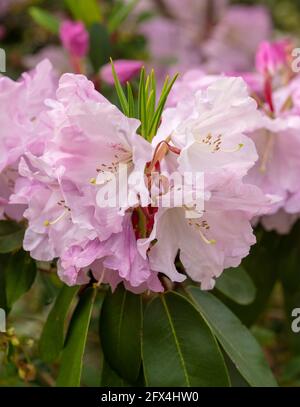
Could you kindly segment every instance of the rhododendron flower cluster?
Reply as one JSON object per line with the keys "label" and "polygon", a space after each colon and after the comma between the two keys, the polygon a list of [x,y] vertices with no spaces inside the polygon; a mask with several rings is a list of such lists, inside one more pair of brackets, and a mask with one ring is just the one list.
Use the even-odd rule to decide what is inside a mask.
{"label": "rhododendron flower cluster", "polygon": [[[128,117],[95,90],[94,85],[84,75],[66,74],[55,84],[49,63],[45,60],[33,73],[25,75],[21,81],[16,83],[2,78],[0,82],[9,112],[0,116],[3,130],[1,142],[2,160],[1,175],[3,179],[12,168],[16,174],[8,186],[12,190],[0,201],[25,208],[24,217],[28,223],[24,240],[24,247],[34,259],[42,261],[58,260],[58,275],[68,285],[88,283],[92,277],[99,282],[109,283],[114,288],[121,282],[132,292],[164,291],[164,275],[173,283],[184,281],[188,277],[201,284],[203,289],[212,289],[216,279],[227,267],[237,267],[255,242],[251,222],[253,218],[270,212],[276,199],[272,195],[274,191],[264,194],[259,187],[245,180],[258,158],[254,143],[245,133],[257,128],[260,117],[255,100],[249,96],[246,84],[241,78],[202,78],[200,90],[192,90],[187,99],[184,92],[163,114],[160,127],[153,139],[140,136],[140,128],[145,126],[138,119]],[[107,192],[114,184],[117,196],[126,185],[128,199],[115,206],[106,205]],[[187,173],[193,176],[201,175],[204,189],[199,193],[194,177],[187,187],[170,181],[175,173],[182,179]],[[136,183],[136,174],[142,174],[142,182]],[[185,198],[179,205],[176,197],[180,194]],[[161,201],[169,197],[167,208]]]}
{"label": "rhododendron flower cluster", "polygon": [[300,132],[299,99],[299,76],[292,71],[291,51],[293,47],[291,41],[284,40],[271,43],[263,42],[257,52],[257,68],[258,74],[254,74],[259,80],[260,85],[251,91],[261,107],[262,117],[257,124],[256,130],[249,135],[255,143],[260,158],[248,174],[248,181],[257,185],[266,193],[277,194],[281,199],[273,209],[273,214],[262,218],[263,225],[269,230],[274,229],[281,233],[287,233],[300,215],[300,187],[298,174],[300,170]]}

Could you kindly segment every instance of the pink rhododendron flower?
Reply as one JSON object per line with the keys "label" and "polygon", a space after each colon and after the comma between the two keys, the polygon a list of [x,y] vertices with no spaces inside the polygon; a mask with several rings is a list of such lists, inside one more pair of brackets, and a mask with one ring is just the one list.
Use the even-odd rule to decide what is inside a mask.
{"label": "pink rhododendron flower", "polygon": [[[129,60],[115,60],[114,65],[116,72],[121,83],[124,84],[135,76],[139,73],[143,65],[143,61]],[[101,79],[107,83],[113,86],[114,81],[111,64],[107,64],[101,68],[100,75]]]}
{"label": "pink rhododendron flower", "polygon": [[1,212],[6,214],[16,219],[20,219],[20,214],[7,205],[10,195],[13,191],[15,183],[18,177],[17,167],[20,159],[25,153],[30,151],[33,154],[38,155],[42,153],[46,137],[45,130],[47,126],[44,120],[45,99],[54,95],[54,90],[56,81],[52,71],[52,65],[46,60],[38,65],[36,69],[23,75],[19,81],[15,82],[6,77],[0,77],[0,99],[2,108],[0,114],[1,135],[0,136],[0,181]]}
{"label": "pink rhododendron flower", "polygon": [[86,56],[89,46],[89,36],[87,30],[82,22],[75,22],[66,20],[62,23],[60,29],[60,36],[62,43],[64,47],[70,54],[72,56],[80,58]]}
{"label": "pink rhododendron flower", "polygon": [[[138,252],[133,226],[125,215],[126,207],[105,208],[101,206],[103,192],[110,180],[102,178],[105,173],[117,173],[119,164],[123,163],[127,168],[128,179],[120,179],[121,183],[130,183],[130,177],[134,169],[144,168],[146,162],[151,160],[152,146],[135,133],[140,123],[136,120],[127,118],[94,89],[93,84],[83,76],[67,74],[61,78],[55,100],[49,100],[48,122],[50,135],[54,135],[49,141],[43,155],[38,158],[29,153],[25,160],[21,161],[19,171],[24,178],[19,183],[12,201],[29,205],[24,215],[29,220],[29,226],[25,234],[24,247],[36,259],[47,261],[57,257],[61,259],[59,263],[59,275],[68,285],[79,283],[87,279],[84,271],[95,269],[96,276],[99,269],[105,268],[105,281],[109,282],[112,274],[112,283],[123,281],[135,291],[145,290],[149,280],[149,288],[161,290],[161,286],[156,276],[150,269],[148,264]],[[131,196],[133,202],[138,202],[137,190],[132,189]]]}
{"label": "pink rhododendron flower", "polygon": [[300,214],[300,208],[299,199],[300,187],[298,174],[300,170],[300,137],[299,94],[299,77],[293,74],[289,65],[290,57],[288,52],[290,44],[286,41],[269,44],[263,44],[258,51],[258,68],[261,72],[264,85],[260,93],[256,95],[262,107],[262,117],[257,123],[257,129],[251,133],[251,137],[254,141],[259,155],[259,159],[255,166],[248,174],[248,181],[258,186],[266,193],[276,194],[281,197],[281,201],[274,208],[272,216],[263,217],[262,222],[268,230],[274,229],[281,233],[287,233]]}
{"label": "pink rhododendron flower", "polygon": [[[23,245],[36,260],[49,261],[58,257],[58,275],[68,285],[88,283],[92,274],[96,280],[110,284],[113,289],[122,281],[126,288],[137,293],[147,290],[163,291],[160,276],[165,275],[173,282],[181,282],[188,276],[200,283],[203,289],[212,289],[215,280],[225,268],[238,265],[255,241],[251,225],[252,217],[268,212],[273,199],[263,194],[258,187],[245,183],[244,178],[257,159],[254,143],[243,133],[255,126],[259,117],[254,100],[248,96],[246,84],[239,78],[224,78],[201,84],[202,91],[191,90],[189,97],[184,96],[171,108],[166,110],[158,133],[151,143],[142,138],[137,132],[141,122],[127,117],[95,90],[94,85],[81,75],[65,74],[60,80],[55,96],[47,99],[44,115],[47,128],[41,128],[44,145],[39,155],[30,149],[20,158],[19,169],[20,178],[15,182],[15,192],[10,202],[28,206],[23,216],[29,221]],[[204,175],[204,189],[200,195],[195,194],[197,187],[194,181],[180,192],[186,197],[183,205],[176,202],[177,185],[170,184],[164,189],[151,178],[153,172],[168,179],[177,171],[181,178],[186,172]],[[117,186],[114,205],[106,205],[111,186]],[[184,272],[176,269],[174,262],[179,252]],[[126,200],[118,187],[127,187]],[[162,200],[167,197],[171,198],[167,207],[162,205]],[[142,183],[136,183],[136,174],[142,174]]]}
{"label": "pink rhododendron flower", "polygon": [[[200,282],[203,289],[211,289],[214,285],[214,279],[220,275],[225,268],[236,267],[249,252],[250,246],[256,242],[252,231],[251,222],[253,216],[270,211],[274,198],[265,196],[258,187],[243,182],[244,177],[258,158],[253,142],[244,134],[248,128],[255,125],[259,117],[254,100],[248,96],[246,85],[240,78],[224,78],[216,81],[206,89],[186,98],[185,94],[175,107],[165,111],[162,126],[158,135],[153,142],[158,143],[170,133],[172,143],[182,150],[177,160],[180,172],[188,171],[204,173],[205,191],[211,193],[206,197],[203,212],[192,218],[186,217],[184,208],[175,208],[157,212],[155,230],[148,240],[157,239],[157,243],[150,249],[148,255],[152,269],[167,274],[172,281],[182,281],[179,275],[173,263],[179,250],[180,258],[187,274],[194,280]],[[165,161],[173,159],[167,157]]]}

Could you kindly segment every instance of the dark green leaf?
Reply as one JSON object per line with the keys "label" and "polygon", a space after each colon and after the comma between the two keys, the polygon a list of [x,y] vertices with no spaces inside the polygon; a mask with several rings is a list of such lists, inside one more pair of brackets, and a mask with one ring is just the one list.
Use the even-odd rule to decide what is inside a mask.
{"label": "dark green leaf", "polygon": [[94,23],[90,28],[89,32],[90,36],[90,47],[89,56],[95,73],[98,73],[100,67],[108,63],[110,59],[112,52],[109,34],[106,27],[102,24],[98,23]]}
{"label": "dark green leaf", "polygon": [[36,7],[30,7],[29,9],[29,13],[35,22],[52,33],[56,35],[59,31],[60,22],[57,18],[48,12],[40,8]]}
{"label": "dark green leaf", "polygon": [[11,255],[8,261],[7,265],[5,269],[5,284],[7,307],[10,309],[15,302],[30,289],[35,279],[36,275],[36,264],[24,251],[19,251],[17,254]]}
{"label": "dark green leaf", "polygon": [[216,284],[216,288],[223,294],[237,303],[242,305],[246,305],[250,304],[255,300],[256,290],[253,282],[243,267],[238,267],[225,270],[222,274],[217,280]]}
{"label": "dark green leaf", "polygon": [[176,293],[168,293],[154,299],[146,308],[144,319],[142,347],[145,378],[147,386],[193,386],[197,387],[216,386],[229,386],[229,380],[223,357],[216,341],[210,329],[199,313],[186,298]]}
{"label": "dark green leaf", "polygon": [[129,387],[130,385],[113,370],[108,363],[104,360],[103,363],[101,378],[101,387]]}
{"label": "dark green leaf", "polygon": [[0,221],[0,253],[8,253],[19,249],[22,247],[24,235],[24,227],[15,222],[11,221]]}
{"label": "dark green leaf", "polygon": [[276,386],[276,382],[268,365],[264,357],[262,350],[253,336],[250,332],[237,318],[231,311],[214,296],[195,287],[189,287],[188,292],[198,308],[201,314],[210,325],[222,346],[241,374],[251,386],[267,387]]}
{"label": "dark green leaf", "polygon": [[80,299],[72,318],[68,332],[66,342],[62,354],[60,369],[56,385],[60,387],[80,387],[83,359],[91,316],[94,303],[97,292],[97,288],[88,288]]}
{"label": "dark green leaf", "polygon": [[59,293],[54,305],[49,314],[42,333],[39,345],[41,358],[47,363],[51,362],[58,358],[62,350],[64,345],[67,321],[67,317],[74,299],[78,291],[79,287],[73,287],[63,286]]}
{"label": "dark green leaf", "polygon": [[8,259],[8,257],[3,255],[0,255],[0,308],[7,310],[6,291],[5,285],[6,286],[5,272]]}
{"label": "dark green leaf", "polygon": [[141,363],[141,340],[142,318],[142,308],[141,297],[130,293],[120,285],[115,292],[106,296],[102,309],[100,321],[100,335],[103,351],[105,358],[112,368],[123,378],[131,382],[135,382],[139,374]]}
{"label": "dark green leaf", "polygon": [[222,299],[239,319],[248,326],[250,326],[254,323],[265,308],[278,278],[279,260],[281,256],[280,248],[279,246],[281,238],[276,233],[263,231],[260,227],[256,232],[257,238],[257,244],[252,247],[249,256],[244,259],[242,265],[252,280],[256,288],[256,295],[255,299],[251,304],[242,306],[224,297]]}

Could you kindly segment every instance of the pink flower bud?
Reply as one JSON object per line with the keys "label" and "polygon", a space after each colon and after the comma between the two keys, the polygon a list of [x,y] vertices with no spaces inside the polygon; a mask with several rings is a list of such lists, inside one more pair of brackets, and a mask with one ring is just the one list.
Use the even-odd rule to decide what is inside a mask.
{"label": "pink flower bud", "polygon": [[259,72],[263,74],[270,73],[268,74],[274,75],[276,71],[280,66],[284,66],[287,62],[287,48],[288,42],[284,40],[282,41],[273,42],[273,43],[265,41],[260,44],[258,51],[256,55],[256,67]]}
{"label": "pink flower bud", "polygon": [[64,47],[72,56],[80,58],[86,56],[89,46],[89,36],[87,30],[82,22],[75,22],[66,20],[62,23],[60,29],[60,38]]}
{"label": "pink flower bud", "polygon": [[[121,83],[124,84],[139,73],[143,65],[143,61],[131,60],[117,60],[113,62],[117,74]],[[102,67],[100,74],[102,80],[108,84],[113,85],[114,81],[111,64],[109,63]]]}

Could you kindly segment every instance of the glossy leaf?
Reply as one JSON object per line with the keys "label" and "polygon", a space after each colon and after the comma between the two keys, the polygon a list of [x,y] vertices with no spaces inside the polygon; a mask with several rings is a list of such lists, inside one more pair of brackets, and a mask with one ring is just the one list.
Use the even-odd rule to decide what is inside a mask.
{"label": "glossy leaf", "polygon": [[246,305],[250,304],[255,300],[256,290],[255,286],[253,282],[243,267],[238,267],[225,270],[222,274],[217,280],[216,285],[216,289],[229,298],[235,302],[242,305]]}
{"label": "glossy leaf", "polygon": [[49,314],[42,333],[39,345],[40,353],[41,358],[47,363],[51,362],[58,358],[63,348],[64,344],[67,322],[67,318],[73,301],[78,291],[79,287],[73,287],[63,286],[59,293],[52,309]]}
{"label": "glossy leaf", "polygon": [[0,253],[8,253],[13,251],[18,250],[22,247],[24,235],[24,227],[13,221],[0,221]]}
{"label": "glossy leaf", "polygon": [[120,285],[115,292],[106,296],[102,309],[100,321],[100,337],[105,358],[110,365],[121,377],[130,382],[135,382],[139,374],[141,363],[141,340],[142,318],[142,308],[141,297],[130,293]]}
{"label": "glossy leaf", "polygon": [[209,327],[191,302],[184,297],[176,293],[168,293],[154,299],[147,307],[145,311],[143,331],[142,349],[145,378],[147,386],[193,386],[197,387],[220,386],[229,386],[229,380],[223,357],[216,341]]}
{"label": "glossy leaf", "polygon": [[97,288],[88,288],[82,296],[75,310],[71,321],[62,355],[60,369],[56,385],[62,387],[79,387],[80,385],[84,353],[86,344],[92,311],[97,292]]}
{"label": "glossy leaf", "polygon": [[210,293],[204,292],[195,287],[189,287],[188,291],[191,297],[194,301],[201,314],[209,324],[217,338],[227,354],[234,363],[236,367],[241,374],[251,386],[267,387],[276,386],[276,382],[259,345],[251,333],[225,305]]}

